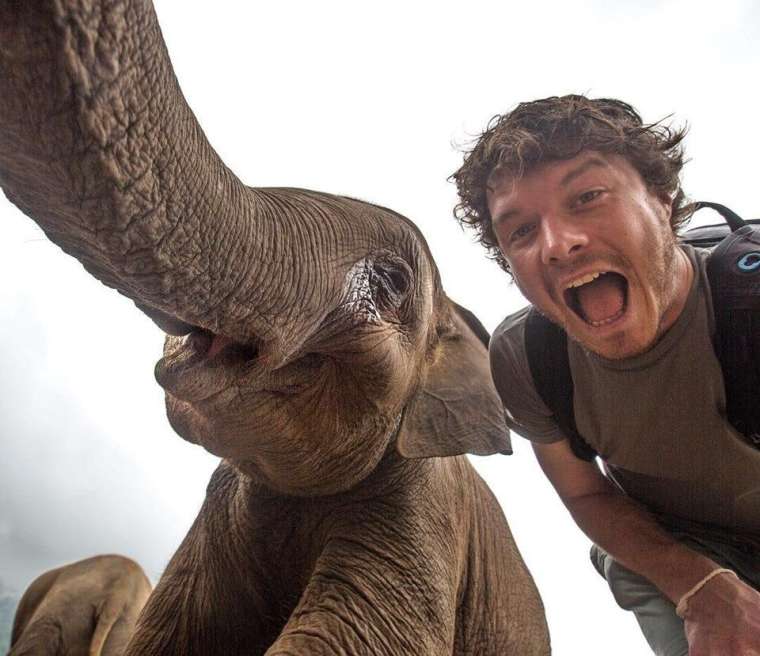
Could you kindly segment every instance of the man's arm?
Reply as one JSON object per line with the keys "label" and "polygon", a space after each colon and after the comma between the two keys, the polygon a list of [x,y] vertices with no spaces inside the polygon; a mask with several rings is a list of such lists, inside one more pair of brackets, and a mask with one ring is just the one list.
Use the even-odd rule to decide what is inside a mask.
{"label": "man's arm", "polygon": [[[578,525],[586,535],[624,566],[648,579],[675,604],[697,583],[721,565],[679,543],[660,528],[653,518],[632,500],[621,493],[606,479],[596,465],[579,459],[571,452],[567,439],[549,444],[533,443],[534,451],[543,470]],[[685,629],[690,648],[690,656],[720,655],[725,656],[760,654],[760,594],[733,576],[720,575],[713,578],[690,599],[685,617]]]}

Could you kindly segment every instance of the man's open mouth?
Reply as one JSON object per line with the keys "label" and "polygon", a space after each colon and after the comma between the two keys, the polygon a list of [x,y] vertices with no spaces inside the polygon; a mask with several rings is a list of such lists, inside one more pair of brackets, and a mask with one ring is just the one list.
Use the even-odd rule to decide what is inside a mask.
{"label": "man's open mouth", "polygon": [[624,276],[615,272],[600,272],[589,273],[577,279],[568,286],[563,293],[565,302],[569,308],[585,322],[593,327],[601,327],[612,323],[621,317],[626,311],[628,299],[628,282]]}

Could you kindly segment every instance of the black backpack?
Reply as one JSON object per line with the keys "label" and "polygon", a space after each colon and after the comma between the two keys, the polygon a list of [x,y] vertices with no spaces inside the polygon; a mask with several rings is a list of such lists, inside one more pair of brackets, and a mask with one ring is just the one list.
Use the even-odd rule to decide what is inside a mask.
{"label": "black backpack", "polygon": [[[708,258],[707,273],[712,295],[716,332],[713,345],[722,369],[727,403],[727,418],[731,425],[753,445],[760,449],[760,219],[745,221],[725,206],[707,202],[695,203],[695,211],[706,206],[722,214],[726,223],[694,228],[683,233],[681,241],[700,247],[714,247]],[[569,440],[573,453],[580,458],[591,462],[598,454],[579,434],[576,426],[573,405],[573,386],[567,348],[567,334],[531,307],[526,320],[525,341],[527,358],[537,391],[548,408],[553,412],[554,420]]]}

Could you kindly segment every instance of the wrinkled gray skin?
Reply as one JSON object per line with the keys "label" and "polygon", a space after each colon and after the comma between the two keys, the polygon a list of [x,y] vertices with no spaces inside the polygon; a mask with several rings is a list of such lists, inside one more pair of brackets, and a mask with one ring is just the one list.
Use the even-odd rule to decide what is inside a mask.
{"label": "wrinkled gray skin", "polygon": [[46,572],[31,583],[20,601],[15,615],[9,656],[55,656],[59,654],[86,654],[90,656],[121,656],[131,637],[139,614],[151,592],[151,586],[143,571],[135,562],[121,556],[105,555],[92,558]]}
{"label": "wrinkled gray skin", "polygon": [[0,1],[0,182],[7,196],[42,227],[49,237],[105,284],[130,297],[170,335],[155,376],[166,391],[168,417],[178,434],[224,459],[210,482],[204,507],[144,608],[126,655],[251,654],[527,655],[549,653],[542,603],[493,496],[462,455],[510,451],[501,406],[490,380],[483,332],[476,319],[447,300],[429,250],[414,224],[392,211],[357,200],[297,189],[253,189],[243,186],[212,150],[178,89],[152,7],[140,0],[16,2]]}

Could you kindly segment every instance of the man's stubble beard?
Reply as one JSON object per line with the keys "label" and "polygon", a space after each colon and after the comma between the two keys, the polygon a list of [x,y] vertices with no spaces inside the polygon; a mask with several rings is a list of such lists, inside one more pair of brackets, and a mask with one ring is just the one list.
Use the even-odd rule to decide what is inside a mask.
{"label": "man's stubble beard", "polygon": [[[662,252],[659,257],[662,265],[653,275],[653,281],[658,286],[652,285],[658,290],[658,298],[663,299],[663,306],[659,308],[660,314],[657,335],[652,346],[661,338],[665,331],[663,325],[667,312],[676,300],[678,290],[677,265],[680,249],[675,235],[669,225],[662,228],[666,232],[662,241]],[[684,252],[683,257],[687,257]]]}

